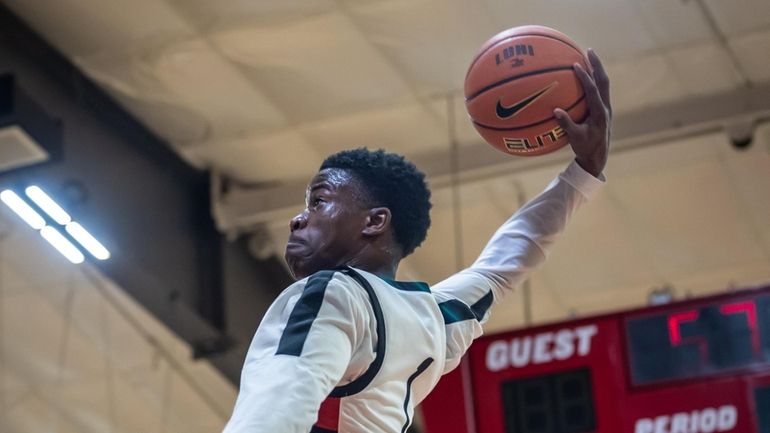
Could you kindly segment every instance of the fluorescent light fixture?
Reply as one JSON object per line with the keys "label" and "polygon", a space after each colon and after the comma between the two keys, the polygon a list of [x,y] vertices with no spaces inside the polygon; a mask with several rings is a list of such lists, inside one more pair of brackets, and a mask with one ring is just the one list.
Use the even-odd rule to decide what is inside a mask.
{"label": "fluorescent light fixture", "polygon": [[56,222],[61,225],[66,225],[72,220],[69,214],[61,207],[49,196],[40,188],[37,186],[30,186],[25,189],[26,194],[33,202],[50,216]]}
{"label": "fluorescent light fixture", "polygon": [[83,262],[85,258],[78,248],[74,245],[57,230],[50,226],[44,226],[40,232],[41,236],[70,261],[75,264],[78,264]]}
{"label": "fluorescent light fixture", "polygon": [[100,260],[105,260],[109,258],[110,254],[108,250],[84,228],[78,222],[71,222],[65,226],[66,230],[77,242],[96,258]]}
{"label": "fluorescent light fixture", "polygon": [[36,230],[42,229],[46,224],[44,218],[39,214],[15,193],[11,190],[5,190],[0,193],[0,199],[29,225]]}

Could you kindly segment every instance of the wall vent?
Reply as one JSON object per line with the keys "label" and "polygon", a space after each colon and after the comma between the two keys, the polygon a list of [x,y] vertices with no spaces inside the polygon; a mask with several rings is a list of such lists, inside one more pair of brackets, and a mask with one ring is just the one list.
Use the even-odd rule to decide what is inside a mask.
{"label": "wall vent", "polygon": [[39,163],[49,159],[49,153],[45,150],[29,135],[19,125],[10,125],[0,128],[0,172],[8,171],[25,166]]}

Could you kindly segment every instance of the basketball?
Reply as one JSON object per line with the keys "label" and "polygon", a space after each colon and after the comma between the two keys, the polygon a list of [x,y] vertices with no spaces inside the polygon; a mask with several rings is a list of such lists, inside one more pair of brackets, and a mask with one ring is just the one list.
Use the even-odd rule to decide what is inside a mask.
{"label": "basketball", "polygon": [[563,108],[575,122],[582,122],[587,114],[587,105],[581,84],[573,69],[573,64],[578,63],[589,72],[589,65],[584,53],[575,42],[562,33],[547,27],[530,25],[508,29],[494,36],[483,45],[469,67],[465,80],[464,89],[467,110],[475,128],[485,140],[497,149],[509,154],[524,156],[535,156],[552,152],[565,146],[568,141],[566,133],[559,125],[553,113],[554,108]]}

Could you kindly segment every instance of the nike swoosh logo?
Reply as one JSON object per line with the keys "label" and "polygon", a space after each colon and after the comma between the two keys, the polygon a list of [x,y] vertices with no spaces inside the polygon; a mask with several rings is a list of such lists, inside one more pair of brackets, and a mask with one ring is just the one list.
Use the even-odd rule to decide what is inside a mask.
{"label": "nike swoosh logo", "polygon": [[528,106],[553,88],[559,83],[553,81],[551,84],[509,107],[502,106],[501,100],[498,100],[496,108],[496,113],[499,118],[504,119],[510,118]]}

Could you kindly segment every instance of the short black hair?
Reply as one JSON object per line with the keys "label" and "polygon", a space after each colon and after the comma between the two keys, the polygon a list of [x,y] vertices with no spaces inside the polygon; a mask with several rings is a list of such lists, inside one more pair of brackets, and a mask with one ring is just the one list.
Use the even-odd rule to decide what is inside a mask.
{"label": "short black hair", "polygon": [[350,171],[360,182],[372,201],[371,205],[387,207],[391,213],[391,224],[394,230],[395,240],[400,246],[405,257],[413,252],[425,239],[431,222],[429,213],[431,208],[430,198],[431,194],[425,180],[425,175],[413,164],[400,155],[379,150],[373,151],[366,148],[360,148],[338,152],[329,156],[323,162],[319,170],[334,168]]}

